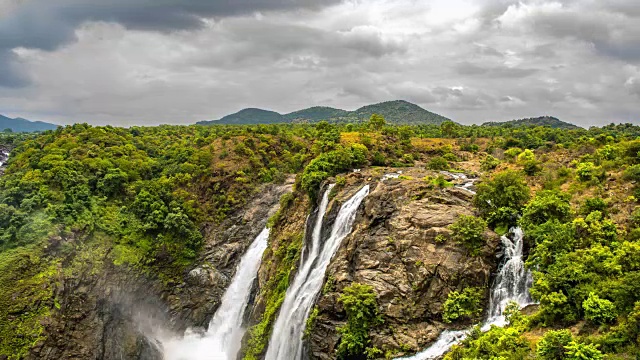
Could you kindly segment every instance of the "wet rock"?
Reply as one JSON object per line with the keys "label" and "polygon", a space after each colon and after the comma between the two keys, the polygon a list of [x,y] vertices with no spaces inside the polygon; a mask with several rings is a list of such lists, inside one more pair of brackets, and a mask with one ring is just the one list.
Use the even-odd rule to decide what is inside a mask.
{"label": "wet rock", "polygon": [[[480,256],[473,257],[462,247],[450,240],[442,244],[436,243],[435,238],[439,235],[449,238],[451,232],[447,227],[461,215],[472,215],[471,195],[467,190],[454,188],[441,189],[430,187],[426,182],[418,180],[387,180],[376,184],[357,216],[352,234],[344,240],[327,271],[327,277],[335,281],[334,290],[321,294],[317,302],[319,313],[308,342],[310,356],[314,359],[335,359],[339,337],[336,328],[345,324],[345,316],[338,299],[343,288],[355,281],[372,286],[376,292],[379,309],[385,320],[384,326],[371,332],[372,344],[382,350],[402,353],[402,349],[419,350],[435,340],[441,331],[451,326],[441,322],[442,308],[449,292],[469,286],[486,287],[485,301],[488,301],[488,288],[492,274],[497,266],[495,254],[499,244],[499,237],[491,231],[486,232],[487,243]],[[347,186],[337,197],[342,198],[354,191]],[[355,182],[352,186],[356,188],[362,182]]]}

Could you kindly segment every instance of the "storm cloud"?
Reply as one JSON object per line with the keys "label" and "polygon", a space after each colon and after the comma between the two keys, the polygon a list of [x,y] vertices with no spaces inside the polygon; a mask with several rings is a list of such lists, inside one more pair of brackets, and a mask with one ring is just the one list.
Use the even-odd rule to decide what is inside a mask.
{"label": "storm cloud", "polygon": [[466,124],[550,114],[585,126],[612,122],[637,122],[640,111],[640,10],[635,0],[512,1],[508,0],[350,0],[346,1],[280,0],[225,1],[217,0],[111,0],[0,0],[0,113],[61,123],[82,122],[119,125],[173,123],[190,123],[205,119],[214,119],[246,107],[261,107],[284,112],[318,104],[353,109],[368,103],[404,98]]}

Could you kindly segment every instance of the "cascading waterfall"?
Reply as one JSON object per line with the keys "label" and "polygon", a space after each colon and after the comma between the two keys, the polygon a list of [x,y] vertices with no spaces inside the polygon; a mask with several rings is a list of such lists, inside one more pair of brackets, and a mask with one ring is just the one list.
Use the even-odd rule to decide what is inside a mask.
{"label": "cascading waterfall", "polygon": [[2,168],[8,159],[9,155],[10,155],[8,151],[4,150],[0,150],[0,168]]}
{"label": "cascading waterfall", "polygon": [[322,286],[326,269],[342,241],[351,231],[358,207],[362,201],[369,193],[369,186],[365,185],[359,192],[341,206],[329,238],[321,245],[321,232],[324,215],[328,202],[328,197],[331,187],[324,193],[312,234],[312,240],[309,251],[305,251],[305,255],[300,264],[298,273],[288,290],[273,329],[266,355],[266,360],[302,360],[303,344],[303,334],[307,320],[314,302]]}
{"label": "cascading waterfall", "polygon": [[[491,293],[489,307],[488,317],[482,325],[482,331],[490,330],[491,325],[504,326],[506,323],[503,313],[508,303],[513,301],[519,304],[521,308],[533,304],[529,291],[533,281],[531,272],[525,268],[523,260],[523,231],[519,228],[513,228],[511,232],[511,238],[505,236],[501,237],[506,261],[500,270]],[[445,354],[454,345],[458,344],[466,338],[470,329],[457,331],[444,331],[435,342],[427,349],[413,356],[402,358],[406,360],[426,360],[435,359]]]}
{"label": "cascading waterfall", "polygon": [[244,314],[248,305],[251,289],[261,263],[263,253],[266,248],[269,235],[269,231],[266,227],[256,238],[245,253],[240,262],[232,282],[224,294],[221,304],[211,321],[207,332],[203,334],[188,329],[182,338],[174,338],[160,341],[165,360],[235,360],[241,346],[241,341],[246,329],[242,326]]}

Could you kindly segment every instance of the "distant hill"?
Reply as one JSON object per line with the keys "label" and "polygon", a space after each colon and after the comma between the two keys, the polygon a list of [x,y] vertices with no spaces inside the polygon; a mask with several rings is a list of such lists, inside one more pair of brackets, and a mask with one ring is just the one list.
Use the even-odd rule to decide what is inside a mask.
{"label": "distant hill", "polygon": [[575,129],[580,127],[573,124],[566,122],[560,120],[554,117],[548,116],[544,116],[542,117],[521,119],[503,122],[487,122],[481,125],[484,126],[499,126],[510,125],[515,127],[522,126],[547,126],[552,128],[563,129]]}
{"label": "distant hill", "polygon": [[367,121],[373,113],[383,115],[388,123],[399,124],[439,124],[450,119],[428,111],[417,105],[401,100],[397,100],[365,106],[353,111],[349,111],[328,107],[313,107],[282,115],[276,112],[252,108],[242,110],[237,113],[225,116],[219,120],[197,122],[201,125],[232,124],[262,124],[285,123],[315,123],[324,120],[343,123]]}
{"label": "distant hill", "polygon": [[358,120],[363,121],[368,120],[372,114],[379,114],[384,116],[387,122],[397,124],[409,124],[413,125],[418,124],[440,124],[450,119],[428,111],[417,105],[406,101],[399,100],[397,101],[392,101],[371,105],[365,106],[349,114],[348,116],[355,116]]}
{"label": "distant hill", "polygon": [[[269,124],[280,123],[284,122],[283,120],[283,116],[277,112],[254,108],[247,108],[233,114],[226,116],[215,122],[221,124],[235,124],[239,125],[244,124]],[[256,119],[259,119],[259,122],[256,122]]]}
{"label": "distant hill", "polygon": [[50,130],[55,130],[57,127],[57,125],[49,123],[38,121],[31,121],[26,119],[20,118],[11,118],[1,115],[0,116],[0,132],[6,129],[10,129],[14,132],[32,132]]}
{"label": "distant hill", "polygon": [[330,107],[325,107],[317,106],[301,110],[290,113],[283,116],[286,121],[290,121],[294,122],[298,121],[303,122],[318,122],[324,120],[333,119],[343,117],[350,113],[344,110]]}

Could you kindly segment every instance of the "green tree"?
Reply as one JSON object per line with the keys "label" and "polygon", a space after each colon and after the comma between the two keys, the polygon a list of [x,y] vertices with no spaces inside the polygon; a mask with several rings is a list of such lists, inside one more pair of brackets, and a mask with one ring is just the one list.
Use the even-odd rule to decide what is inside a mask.
{"label": "green tree", "polygon": [[386,122],[383,116],[378,114],[372,114],[369,120],[369,126],[373,129],[377,131],[380,131],[386,124]]}
{"label": "green tree", "polygon": [[347,321],[345,325],[337,329],[341,336],[341,340],[337,349],[338,357],[342,359],[353,357],[361,357],[367,353],[370,346],[369,330],[383,322],[382,318],[379,314],[375,291],[372,286],[354,283],[344,289],[338,300],[343,304],[347,317]]}
{"label": "green tree", "polygon": [[465,247],[473,255],[477,255],[486,241],[484,235],[484,233],[487,228],[487,224],[483,219],[473,216],[461,215],[456,221],[448,227],[453,232],[452,239]]}
{"label": "green tree", "polygon": [[483,292],[481,288],[467,287],[462,292],[454,291],[450,292],[443,306],[443,321],[447,323],[460,320],[476,320],[482,313],[482,296]]}
{"label": "green tree", "polygon": [[519,212],[530,199],[530,190],[521,174],[515,171],[507,170],[495,174],[492,178],[484,181],[477,186],[477,193],[473,201],[483,217],[487,218],[494,212],[501,208],[511,208]]}
{"label": "green tree", "polygon": [[539,360],[559,360],[566,359],[566,348],[573,340],[572,333],[568,330],[551,330],[546,332],[542,338],[538,343],[536,349],[536,355]]}

